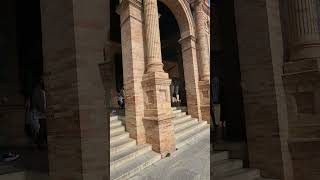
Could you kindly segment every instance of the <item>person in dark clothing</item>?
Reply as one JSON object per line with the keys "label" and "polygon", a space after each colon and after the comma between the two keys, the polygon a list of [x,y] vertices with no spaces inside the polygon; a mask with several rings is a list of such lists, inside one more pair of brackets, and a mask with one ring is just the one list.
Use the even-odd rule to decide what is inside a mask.
{"label": "person in dark clothing", "polygon": [[33,90],[33,92],[31,98],[31,107],[32,129],[34,133],[36,138],[36,142],[39,148],[42,148],[46,146],[47,142],[46,112],[46,94],[45,92],[43,79],[42,77]]}

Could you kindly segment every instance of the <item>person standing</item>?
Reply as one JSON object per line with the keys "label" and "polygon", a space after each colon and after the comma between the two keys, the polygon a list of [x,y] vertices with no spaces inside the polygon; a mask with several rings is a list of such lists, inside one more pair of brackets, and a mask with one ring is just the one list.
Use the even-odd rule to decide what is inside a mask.
{"label": "person standing", "polygon": [[46,146],[47,142],[46,118],[46,96],[43,79],[42,76],[37,84],[33,90],[32,96],[31,99],[31,105],[32,123],[33,129],[36,135],[36,142],[39,148]]}

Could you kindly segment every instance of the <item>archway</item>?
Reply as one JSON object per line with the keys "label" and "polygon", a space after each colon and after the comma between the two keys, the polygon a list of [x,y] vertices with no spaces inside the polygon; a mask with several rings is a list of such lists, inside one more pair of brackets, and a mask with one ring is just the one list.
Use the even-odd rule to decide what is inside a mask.
{"label": "archway", "polygon": [[[162,61],[164,65],[164,71],[169,74],[169,78],[172,80],[171,89],[171,102],[172,106],[179,106],[186,107],[187,103],[185,88],[185,84],[183,62],[182,57],[181,46],[178,42],[180,37],[180,32],[179,27],[175,18],[171,11],[163,3],[159,2],[158,5],[158,9],[160,16],[159,20],[161,43]],[[171,28],[167,28],[168,25]]]}
{"label": "archway", "polygon": [[158,0],[162,3],[168,7],[176,19],[177,22],[180,30],[181,39],[185,38],[189,36],[195,36],[195,30],[194,23],[190,7],[186,5],[186,3],[181,0],[171,1],[173,0]]}
{"label": "archway", "polygon": [[196,51],[195,30],[194,23],[190,7],[185,4],[182,0],[173,1],[169,0],[160,0],[158,1],[164,4],[173,15],[176,21],[179,28],[180,33],[179,42],[181,46],[181,51],[183,63],[183,68],[185,72],[188,71],[188,73],[184,73],[185,87],[187,103],[187,109],[189,114],[195,118],[202,119],[201,115],[200,106],[200,98],[198,84],[199,79],[197,59]]}

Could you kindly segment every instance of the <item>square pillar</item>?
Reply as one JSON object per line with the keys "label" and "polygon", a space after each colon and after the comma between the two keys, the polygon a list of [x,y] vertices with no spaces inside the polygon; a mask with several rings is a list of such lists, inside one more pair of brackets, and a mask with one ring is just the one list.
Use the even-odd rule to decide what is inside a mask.
{"label": "square pillar", "polygon": [[200,99],[199,82],[198,67],[196,50],[196,46],[195,37],[191,36],[189,36],[179,40],[180,45],[181,43],[182,50],[183,64],[184,68],[185,84],[187,98],[187,102],[188,114],[190,114],[193,118],[197,118],[201,121],[202,119],[200,105]]}
{"label": "square pillar", "polygon": [[144,115],[144,109],[142,85],[141,86],[142,78],[145,68],[144,47],[142,15],[142,5],[141,0],[122,0],[118,8],[117,9],[117,13],[120,14],[121,24],[121,42],[122,48],[123,70],[124,77],[125,99],[126,129],[129,133],[131,138],[136,139],[138,144],[143,144],[146,142],[145,131],[144,125],[142,119]]}
{"label": "square pillar", "polygon": [[93,1],[79,0],[75,1],[69,0],[41,0],[41,5],[44,70],[47,75],[45,83],[47,92],[48,114],[47,124],[48,132],[49,175],[52,180],[105,180],[109,179],[108,169],[107,145],[109,141],[106,128],[106,118],[107,118],[104,89],[98,63],[103,62],[103,49],[106,37],[106,1],[102,0],[91,0]]}

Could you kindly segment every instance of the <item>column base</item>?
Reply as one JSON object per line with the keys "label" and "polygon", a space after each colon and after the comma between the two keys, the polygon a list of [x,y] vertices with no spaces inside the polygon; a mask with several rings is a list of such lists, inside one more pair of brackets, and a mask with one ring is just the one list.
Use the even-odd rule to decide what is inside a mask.
{"label": "column base", "polygon": [[146,139],[147,143],[151,144],[154,151],[160,153],[163,159],[168,153],[175,151],[176,145],[174,133],[174,129],[172,121],[174,117],[171,107],[170,92],[170,85],[171,81],[169,78],[167,73],[161,72],[152,72],[144,75],[142,83],[144,95],[144,103],[145,107],[143,120],[146,132]]}
{"label": "column base", "polygon": [[146,131],[146,139],[147,143],[152,145],[152,148],[154,152],[160,153],[162,158],[166,157],[167,155],[168,154],[174,152],[176,149],[176,143],[174,134],[174,130],[172,121],[174,117],[173,114],[172,116],[156,117],[145,117],[143,118],[144,124]]}
{"label": "column base", "polygon": [[200,109],[201,109],[202,120],[205,121],[207,121],[208,125],[209,124],[213,123],[212,120],[210,112],[210,105],[201,105]]}
{"label": "column base", "polygon": [[211,121],[210,108],[210,81],[208,80],[204,80],[206,81],[199,81],[200,96],[201,104],[200,106],[202,118],[203,121],[207,121],[210,125]]}

